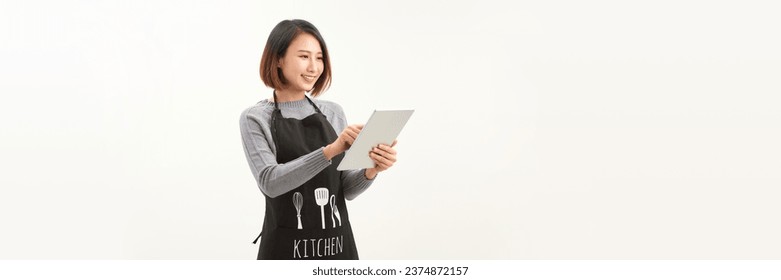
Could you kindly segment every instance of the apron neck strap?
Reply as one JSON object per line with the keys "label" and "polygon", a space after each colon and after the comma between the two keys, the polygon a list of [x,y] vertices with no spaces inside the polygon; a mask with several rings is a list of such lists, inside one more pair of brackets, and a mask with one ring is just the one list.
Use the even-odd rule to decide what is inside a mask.
{"label": "apron neck strap", "polygon": [[[305,95],[305,98],[314,108],[317,113],[322,114],[322,113],[319,109],[313,102],[310,98]],[[274,105],[276,110],[280,110],[278,106],[278,104],[276,96],[276,91],[274,91],[273,95],[274,101]]]}

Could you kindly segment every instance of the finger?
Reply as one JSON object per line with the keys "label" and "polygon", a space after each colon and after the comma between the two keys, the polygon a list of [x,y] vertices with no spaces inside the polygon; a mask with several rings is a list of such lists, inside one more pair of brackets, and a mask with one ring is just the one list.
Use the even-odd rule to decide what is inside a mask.
{"label": "finger", "polygon": [[387,152],[383,150],[382,149],[380,144],[379,146],[375,147],[372,148],[371,152],[374,153],[375,153],[383,157],[385,157],[387,154]]}
{"label": "finger", "polygon": [[378,171],[382,171],[387,170],[390,166],[386,163],[382,157],[374,153],[371,154],[372,158],[372,159],[375,165],[375,167]]}
{"label": "finger", "polygon": [[352,125],[348,126],[349,129],[359,132],[363,129],[364,126],[361,124],[354,124],[356,125]]}
{"label": "finger", "polygon": [[378,171],[381,171],[381,164],[378,159],[376,154],[375,154],[371,152],[370,151],[369,155],[374,164],[374,167],[378,169]]}
{"label": "finger", "polygon": [[351,129],[347,129],[343,132],[351,138],[353,139],[357,138],[357,137],[359,133],[358,131],[350,130]]}
{"label": "finger", "polygon": [[355,141],[355,137],[351,136],[348,132],[344,131],[339,137],[339,139],[341,139],[346,143],[351,146],[354,142]]}
{"label": "finger", "polygon": [[373,162],[377,165],[379,165],[383,163],[382,161],[383,157],[372,151],[372,152],[369,153],[369,155]]}
{"label": "finger", "polygon": [[375,162],[376,162],[383,165],[390,166],[392,165],[395,160],[393,161],[377,153],[374,153],[375,157],[374,158]]}
{"label": "finger", "polygon": [[394,164],[396,161],[396,157],[391,155],[387,157],[385,157],[385,158],[390,165]]}
{"label": "finger", "polygon": [[392,162],[395,162],[396,160],[395,152],[388,152],[375,147],[375,148],[372,149],[372,153],[373,152],[384,158],[385,158]]}
{"label": "finger", "polygon": [[391,147],[393,146],[389,146],[384,144],[380,144],[379,146],[378,144],[379,149],[380,149],[385,152],[385,153],[394,155],[396,154],[396,150]]}
{"label": "finger", "polygon": [[390,164],[386,164],[382,163],[377,165],[378,166],[378,170],[380,171],[384,171],[390,168],[391,166]]}
{"label": "finger", "polygon": [[360,130],[350,129],[352,128],[348,128],[343,131],[347,134],[354,139],[357,138],[360,133]]}
{"label": "finger", "polygon": [[391,147],[394,147],[397,143],[399,141],[396,140],[395,139],[391,145]]}

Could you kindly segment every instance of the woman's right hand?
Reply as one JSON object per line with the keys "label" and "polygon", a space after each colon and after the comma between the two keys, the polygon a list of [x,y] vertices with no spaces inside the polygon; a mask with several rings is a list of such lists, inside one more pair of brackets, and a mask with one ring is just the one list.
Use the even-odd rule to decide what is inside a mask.
{"label": "woman's right hand", "polygon": [[335,156],[344,152],[351,146],[364,126],[363,124],[354,124],[345,128],[338,136],[336,140],[332,143],[326,146],[323,151],[326,159],[331,160]]}

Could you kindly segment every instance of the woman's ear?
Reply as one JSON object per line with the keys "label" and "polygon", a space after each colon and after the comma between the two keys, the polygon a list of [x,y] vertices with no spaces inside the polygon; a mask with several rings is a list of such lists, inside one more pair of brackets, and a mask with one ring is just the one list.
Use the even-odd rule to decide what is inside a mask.
{"label": "woman's ear", "polygon": [[277,68],[281,68],[282,66],[282,62],[283,62],[282,58],[279,58],[277,62]]}

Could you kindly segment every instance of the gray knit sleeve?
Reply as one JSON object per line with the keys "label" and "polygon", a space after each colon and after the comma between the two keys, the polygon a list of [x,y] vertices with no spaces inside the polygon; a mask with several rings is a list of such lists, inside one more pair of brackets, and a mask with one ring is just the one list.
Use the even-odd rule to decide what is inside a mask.
{"label": "gray knit sleeve", "polygon": [[245,110],[242,114],[240,120],[240,128],[245,154],[255,179],[262,193],[273,198],[288,192],[298,187],[313,177],[332,163],[324,157],[323,147],[284,164],[278,164],[270,146],[273,142],[268,124],[268,118],[255,107]]}
{"label": "gray knit sleeve", "polygon": [[365,177],[365,169],[360,169],[358,170],[351,170],[343,171],[341,174],[342,183],[344,188],[344,195],[347,200],[352,200],[369,188],[376,177],[374,179],[370,180]]}

